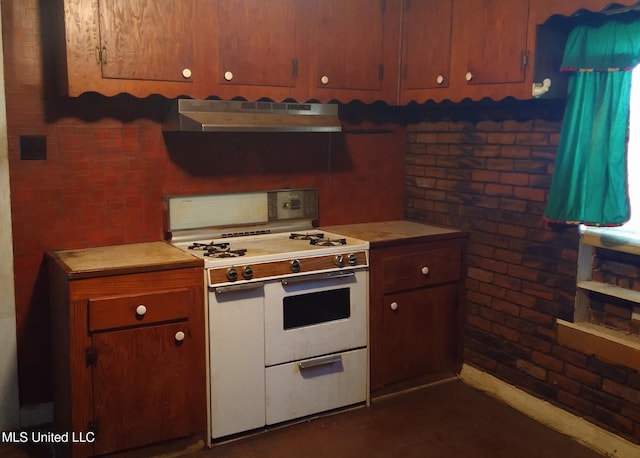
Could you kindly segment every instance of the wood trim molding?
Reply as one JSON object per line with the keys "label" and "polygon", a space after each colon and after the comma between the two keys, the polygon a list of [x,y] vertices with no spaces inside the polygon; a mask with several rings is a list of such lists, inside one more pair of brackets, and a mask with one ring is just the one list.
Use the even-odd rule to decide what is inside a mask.
{"label": "wood trim molding", "polygon": [[588,322],[573,323],[562,320],[557,320],[558,343],[588,355],[592,355],[606,362],[625,366],[640,371],[640,337],[629,335],[620,331],[613,330],[597,324]]}

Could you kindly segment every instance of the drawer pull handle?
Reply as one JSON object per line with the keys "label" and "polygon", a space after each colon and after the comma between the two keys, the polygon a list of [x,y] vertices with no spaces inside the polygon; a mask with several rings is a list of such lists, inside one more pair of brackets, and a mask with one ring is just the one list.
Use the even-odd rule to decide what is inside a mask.
{"label": "drawer pull handle", "polygon": [[428,267],[426,266],[424,267],[422,267],[421,271],[423,275],[428,275],[429,273],[430,272]]}
{"label": "drawer pull handle", "polygon": [[136,314],[140,317],[144,316],[146,314],[147,310],[146,306],[141,304],[142,305],[138,305],[136,309]]}
{"label": "drawer pull handle", "polygon": [[185,333],[182,331],[178,331],[175,335],[174,337],[176,341],[177,342],[181,342],[183,341],[185,337]]}
{"label": "drawer pull handle", "polygon": [[333,364],[342,362],[342,356],[331,356],[329,357],[320,358],[312,360],[300,362],[298,365],[301,370],[316,367]]}
{"label": "drawer pull handle", "polygon": [[394,301],[395,302],[392,302],[390,306],[391,310],[395,311],[396,310],[398,309],[398,303]]}

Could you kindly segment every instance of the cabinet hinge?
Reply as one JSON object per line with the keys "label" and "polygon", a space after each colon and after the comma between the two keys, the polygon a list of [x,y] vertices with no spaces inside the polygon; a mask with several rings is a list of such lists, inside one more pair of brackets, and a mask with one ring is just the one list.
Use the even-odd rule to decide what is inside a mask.
{"label": "cabinet hinge", "polygon": [[529,56],[528,52],[524,51],[523,50],[521,57],[521,65],[522,67],[526,67],[528,64]]}
{"label": "cabinet hinge", "polygon": [[101,46],[103,47],[96,47],[95,50],[96,60],[97,64],[102,65],[106,64],[107,62],[107,50],[105,46]]}
{"label": "cabinet hinge", "polygon": [[93,439],[96,439],[98,435],[99,429],[99,424],[97,420],[92,420],[88,422],[87,427],[87,431],[93,433]]}
{"label": "cabinet hinge", "polygon": [[296,59],[292,59],[292,76],[297,77],[298,75],[298,60]]}
{"label": "cabinet hinge", "polygon": [[382,81],[384,76],[384,66],[383,64],[379,64],[378,69],[378,76],[380,81]]}
{"label": "cabinet hinge", "polygon": [[87,367],[94,366],[94,368],[97,364],[97,351],[95,348],[89,347],[87,348],[86,349],[86,365]]}

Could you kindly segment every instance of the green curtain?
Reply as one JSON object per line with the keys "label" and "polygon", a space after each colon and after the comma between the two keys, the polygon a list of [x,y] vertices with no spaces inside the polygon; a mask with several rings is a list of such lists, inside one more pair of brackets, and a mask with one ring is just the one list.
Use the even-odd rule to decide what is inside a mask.
{"label": "green curtain", "polygon": [[640,19],[630,22],[608,22],[599,26],[579,26],[572,31],[568,39],[561,70],[570,72],[567,103],[545,216],[548,220],[566,223],[582,223],[596,225],[619,225],[629,220],[630,210],[627,188],[627,137],[629,118],[629,102],[631,83],[631,71],[638,63],[640,56]]}

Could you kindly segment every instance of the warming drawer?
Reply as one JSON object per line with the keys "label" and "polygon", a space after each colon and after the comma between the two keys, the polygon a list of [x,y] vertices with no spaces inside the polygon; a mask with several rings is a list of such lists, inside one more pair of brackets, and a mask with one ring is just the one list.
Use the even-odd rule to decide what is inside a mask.
{"label": "warming drawer", "polygon": [[367,350],[365,348],[279,365],[266,368],[266,424],[273,424],[365,401],[367,397]]}

